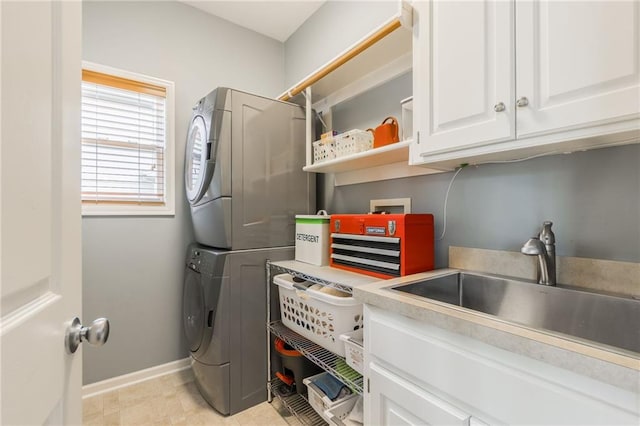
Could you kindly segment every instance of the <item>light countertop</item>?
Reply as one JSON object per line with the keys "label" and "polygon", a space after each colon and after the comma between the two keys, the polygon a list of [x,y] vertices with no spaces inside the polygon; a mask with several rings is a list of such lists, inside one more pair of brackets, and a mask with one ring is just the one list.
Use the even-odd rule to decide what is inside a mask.
{"label": "light countertop", "polygon": [[[532,328],[469,309],[437,301],[414,297],[388,288],[455,271],[455,269],[441,269],[433,271],[389,280],[376,281],[352,288],[354,297],[363,302],[386,310],[418,320],[426,321],[435,326],[473,338],[503,349],[533,358],[595,379],[640,394],[640,354],[565,335],[551,331]],[[639,326],[630,324],[630,327]]]}

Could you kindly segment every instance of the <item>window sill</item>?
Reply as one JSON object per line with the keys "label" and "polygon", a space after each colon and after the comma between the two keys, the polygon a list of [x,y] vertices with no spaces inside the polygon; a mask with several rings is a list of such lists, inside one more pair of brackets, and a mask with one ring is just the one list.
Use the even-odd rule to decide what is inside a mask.
{"label": "window sill", "polygon": [[129,216],[175,216],[175,212],[174,208],[166,206],[145,206],[115,205],[111,206],[101,205],[94,205],[82,204],[82,217],[100,216],[104,217]]}

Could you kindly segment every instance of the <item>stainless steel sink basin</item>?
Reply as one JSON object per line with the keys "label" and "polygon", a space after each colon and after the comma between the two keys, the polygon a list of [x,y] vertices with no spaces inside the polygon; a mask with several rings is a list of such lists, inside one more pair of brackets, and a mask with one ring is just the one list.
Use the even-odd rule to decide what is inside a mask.
{"label": "stainless steel sink basin", "polygon": [[534,328],[549,330],[635,352],[640,352],[640,300],[628,297],[619,297],[597,293],[593,293],[560,286],[546,286],[508,278],[468,272],[453,272],[417,282],[393,287],[392,290],[439,301],[481,312]]}

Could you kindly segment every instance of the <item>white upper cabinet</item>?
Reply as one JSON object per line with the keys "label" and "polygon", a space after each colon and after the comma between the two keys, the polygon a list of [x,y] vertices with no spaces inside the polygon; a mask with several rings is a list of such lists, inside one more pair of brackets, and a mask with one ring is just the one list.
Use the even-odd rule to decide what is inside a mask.
{"label": "white upper cabinet", "polygon": [[528,105],[517,108],[517,137],[534,135],[559,129],[564,129],[596,123],[620,121],[638,115],[640,107],[640,1],[527,2],[517,2],[516,8],[517,72],[517,98],[527,97]]}
{"label": "white upper cabinet", "polygon": [[415,2],[414,11],[414,141],[410,149],[410,163],[439,165],[443,168],[450,168],[461,163],[522,158],[531,155],[569,151],[637,141],[640,137],[640,7],[639,1],[524,1]]}
{"label": "white upper cabinet", "polygon": [[514,138],[514,68],[513,3],[490,1],[458,2],[437,1],[433,2],[417,2],[414,7],[418,25],[414,25],[414,32],[418,34],[418,42],[414,44],[414,94],[414,111],[421,124],[421,143],[427,143],[429,151],[447,150],[451,148]]}

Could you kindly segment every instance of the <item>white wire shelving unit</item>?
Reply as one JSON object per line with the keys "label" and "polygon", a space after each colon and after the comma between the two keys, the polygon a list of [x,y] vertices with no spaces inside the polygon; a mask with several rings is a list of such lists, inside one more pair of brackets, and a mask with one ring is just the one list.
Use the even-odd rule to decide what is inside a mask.
{"label": "white wire shelving unit", "polygon": [[[271,317],[272,301],[271,290],[273,277],[280,273],[286,273],[316,283],[336,288],[351,294],[354,287],[375,281],[376,278],[328,267],[321,267],[294,261],[280,261],[276,262],[267,262],[266,268],[267,280],[267,310],[266,337],[268,358],[268,370],[271,378],[271,345],[272,335],[281,339],[308,359],[343,383],[355,393],[362,394],[363,390],[363,376],[347,365],[345,359],[287,328],[279,319]],[[276,391],[282,386],[282,382],[275,378],[269,380],[267,384],[269,401],[275,396],[280,399],[288,410],[305,425],[325,424],[324,420],[316,413],[303,396],[297,394],[283,397]],[[317,414],[317,418],[310,415],[309,413]]]}

